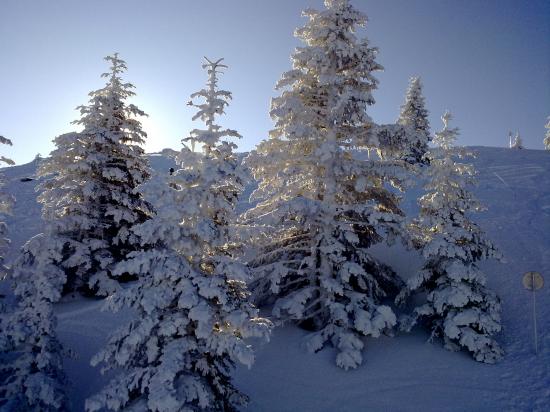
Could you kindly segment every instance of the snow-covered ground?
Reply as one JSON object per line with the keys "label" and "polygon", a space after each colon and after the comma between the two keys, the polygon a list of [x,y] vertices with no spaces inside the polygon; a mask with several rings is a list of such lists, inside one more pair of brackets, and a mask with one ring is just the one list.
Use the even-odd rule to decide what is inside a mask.
{"label": "snow-covered ground", "polygon": [[[270,343],[257,346],[257,362],[252,369],[238,368],[235,377],[238,386],[251,397],[249,411],[474,411],[546,411],[550,410],[550,153],[541,151],[475,147],[479,155],[474,163],[479,172],[479,185],[474,191],[489,210],[477,216],[478,222],[505,255],[506,263],[489,262],[483,265],[491,287],[502,297],[504,330],[499,339],[507,353],[503,361],[495,365],[478,364],[465,353],[450,353],[437,344],[427,343],[427,333],[417,330],[411,334],[367,340],[363,366],[347,372],[335,367],[332,348],[316,354],[307,353],[302,342],[307,333],[293,326],[277,327]],[[101,388],[107,379],[89,365],[89,360],[100,348],[117,325],[127,320],[131,313],[110,314],[100,311],[101,301],[77,299],[57,305],[59,337],[65,346],[77,352],[76,359],[67,359],[65,366],[72,383],[69,392],[75,412],[83,410],[84,399]],[[30,237],[40,232],[40,208],[36,201],[35,180],[20,181],[34,176],[37,162],[5,169],[6,190],[18,197],[13,218],[7,219],[13,244],[8,258],[14,258],[19,247]],[[418,256],[397,246],[391,249],[378,247],[376,253],[395,268],[404,279],[410,276],[422,265]],[[537,314],[539,333],[539,354],[534,353],[532,318],[532,294],[522,288],[521,277],[525,271],[540,271],[548,282],[537,294]],[[166,174],[172,165],[170,161],[158,155],[150,155],[151,163],[155,170]],[[407,211],[414,213],[420,188],[408,192],[403,204]]]}

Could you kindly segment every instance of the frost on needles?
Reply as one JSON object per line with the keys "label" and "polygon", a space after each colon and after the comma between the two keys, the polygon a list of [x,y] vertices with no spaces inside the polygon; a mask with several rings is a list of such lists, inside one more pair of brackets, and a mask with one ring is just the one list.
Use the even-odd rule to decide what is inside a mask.
{"label": "frost on needles", "polygon": [[[146,136],[137,117],[145,115],[138,107],[125,101],[134,94],[133,85],[123,82],[121,75],[126,69],[126,63],[115,54],[104,59],[110,63],[110,71],[101,75],[108,80],[104,88],[90,92],[89,104],[79,107],[81,118],[73,123],[83,127],[82,132],[60,135],[54,141],[56,148],[40,166],[38,175],[46,179],[38,186],[41,193],[38,199],[43,208],[43,217],[46,222],[44,233],[40,235],[53,245],[50,255],[45,256],[66,278],[64,293],[76,291],[103,296],[114,292],[118,287],[118,281],[113,274],[114,265],[124,259],[128,253],[139,249],[139,243],[131,228],[149,218],[152,213],[151,207],[135,189],[149,177],[149,166],[142,147]],[[42,239],[33,238],[25,247],[29,260],[18,262],[32,271],[37,251],[34,243],[43,243]],[[117,277],[132,277],[125,273]]]}
{"label": "frost on needles", "polygon": [[[357,367],[362,362],[363,336],[377,337],[391,329],[397,321],[392,309],[381,302],[398,291],[401,282],[391,268],[368,253],[371,246],[385,240],[390,243],[403,232],[403,216],[396,191],[402,190],[408,176],[408,163],[386,154],[403,147],[413,128],[396,125],[377,126],[367,114],[367,107],[375,103],[372,94],[378,83],[372,73],[383,69],[375,60],[377,52],[366,40],[356,38],[355,29],[366,24],[366,16],[351,6],[347,0],[326,0],[324,11],[305,10],[309,22],[294,33],[306,44],[292,53],[293,69],[283,74],[276,87],[282,94],[272,100],[271,115],[276,124],[268,140],[261,143],[246,161],[259,185],[252,198],[260,202],[242,216],[248,226],[258,254],[249,262],[256,274],[252,289],[257,302],[274,302],[273,314],[280,320],[291,320],[312,331],[308,344],[309,350],[318,351],[330,342],[338,349],[336,364],[345,369]],[[366,159],[360,150],[376,150],[380,155]],[[402,140],[391,139],[398,135]]]}
{"label": "frost on needles", "polygon": [[271,325],[267,319],[259,318],[257,309],[249,302],[246,284],[248,273],[246,266],[235,258],[239,248],[231,240],[235,204],[243,188],[239,162],[233,151],[236,146],[226,138],[239,136],[236,131],[222,128],[215,123],[215,117],[223,113],[231,94],[217,88],[218,73],[224,67],[219,60],[214,62],[207,60],[205,64],[209,77],[207,87],[193,95],[192,99],[203,99],[203,103],[190,103],[198,109],[196,117],[206,124],[206,129],[194,129],[185,141],[201,147],[202,154],[184,147],[179,153],[173,153],[179,168],[171,175],[157,176],[141,188],[154,203],[157,215],[133,229],[144,245],[153,246],[130,254],[129,259],[118,267],[118,271],[139,274],[138,283],[114,295],[108,304],[115,310],[127,305],[136,311],[138,317],[114,334],[103,351],[94,357],[92,364],[104,364],[106,369],[119,368],[123,371],[98,394],[87,400],[86,407],[89,412],[103,408],[160,411],[164,412],[208,410],[232,411],[247,403],[247,397],[232,384],[231,373],[236,361],[250,367],[254,359],[252,348],[244,339],[251,337],[268,337]]}
{"label": "frost on needles", "polygon": [[403,302],[411,295],[419,297],[411,315],[405,316],[401,324],[402,329],[409,330],[419,322],[424,323],[431,330],[432,338],[439,337],[444,341],[445,347],[451,350],[467,349],[478,362],[494,363],[504,354],[493,336],[501,330],[500,319],[501,301],[486,285],[486,275],[477,267],[477,262],[492,258],[500,259],[501,255],[481,230],[469,217],[469,213],[483,209],[466,186],[473,181],[475,171],[471,164],[455,162],[455,158],[470,155],[465,150],[453,146],[459,130],[449,126],[451,115],[447,111],[442,118],[445,128],[435,135],[434,142],[437,146],[430,155],[429,181],[425,187],[427,193],[419,199],[421,213],[417,228],[423,244],[423,255],[427,261],[419,273],[408,280],[406,286],[397,298],[397,302]]}

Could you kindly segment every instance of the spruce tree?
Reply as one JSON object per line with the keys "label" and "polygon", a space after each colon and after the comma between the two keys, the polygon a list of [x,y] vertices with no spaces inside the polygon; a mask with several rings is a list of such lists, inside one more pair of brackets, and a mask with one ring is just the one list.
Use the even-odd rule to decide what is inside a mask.
{"label": "spruce tree", "polygon": [[[2,190],[1,190],[4,185],[3,177],[0,173],[0,251],[0,282],[4,279],[8,272],[8,269],[5,265],[5,254],[7,251],[11,242],[8,237],[8,227],[5,221],[3,220],[6,216],[11,214],[14,201],[14,197]],[[0,163],[4,163],[7,165],[14,165],[13,160],[4,156],[0,156]],[[11,140],[0,135],[0,144],[12,145]],[[2,300],[4,296],[0,294],[0,317],[5,310],[5,306]]]}
{"label": "spruce tree", "polygon": [[[7,237],[8,229],[6,223],[2,220],[0,223],[0,280],[6,272],[6,269],[4,265],[4,254],[6,250],[10,245],[10,241]],[[0,217],[4,218],[5,216],[10,214],[14,201],[14,197],[3,191],[0,191]],[[7,165],[13,165],[15,164],[13,160],[4,156],[0,156],[0,163],[3,163]],[[11,140],[0,135],[0,144],[12,145]],[[3,185],[2,175],[0,176],[0,189]]]}
{"label": "spruce tree", "polygon": [[550,115],[546,124],[545,127],[547,129],[545,137],[543,142],[545,146],[546,150],[550,150]]}
{"label": "spruce tree", "polygon": [[422,85],[420,77],[411,77],[404,104],[401,107],[400,113],[397,124],[412,128],[417,133],[411,133],[412,140],[408,142],[410,146],[408,153],[409,157],[407,160],[414,162],[422,162],[424,156],[428,151],[428,144],[431,140],[428,117],[428,112],[425,106],[425,99],[422,92]]}
{"label": "spruce tree", "polygon": [[[0,279],[6,279],[13,282],[16,301],[15,308],[0,307],[0,409],[4,411],[55,411],[66,410],[67,404],[63,386],[66,382],[62,369],[61,348],[55,334],[55,317],[53,316],[51,302],[58,298],[60,288],[56,288],[55,281],[60,282],[57,278],[53,283],[46,277],[52,272],[40,269],[36,275],[18,270],[20,266],[16,264],[14,271],[8,271],[4,264],[4,252],[9,246],[10,242],[7,238],[7,225],[2,221],[0,225],[0,243],[2,270]],[[4,216],[10,214],[14,200],[12,196],[2,191],[0,195],[0,215]],[[8,165],[15,164],[11,159],[1,156],[0,161]],[[13,145],[9,139],[0,136],[0,144]],[[36,249],[37,254],[48,249],[49,245],[45,244]]]}
{"label": "spruce tree", "polygon": [[[258,204],[243,215],[243,219],[250,227],[253,245],[258,246],[257,256],[249,262],[255,273],[253,291],[256,302],[274,302],[273,315],[281,321],[290,320],[312,331],[307,347],[313,351],[321,350],[329,341],[338,349],[336,364],[345,369],[357,367],[362,362],[363,336],[377,337],[391,329],[396,322],[395,313],[381,301],[398,288],[400,282],[391,268],[377,260],[369,251],[369,247],[384,240],[390,242],[402,233],[402,216],[397,195],[385,186],[391,184],[400,189],[405,171],[403,161],[374,158],[367,160],[356,150],[364,149],[380,150],[378,135],[381,129],[367,114],[367,108],[374,103],[373,92],[378,82],[372,73],[382,69],[375,59],[378,50],[370,46],[367,39],[357,39],[355,32],[358,27],[365,25],[367,18],[346,0],[325,0],[325,11],[305,10],[309,22],[294,33],[306,44],[292,54],[293,69],[284,73],[276,88],[282,93],[272,101],[271,115],[276,124],[269,137],[246,160],[260,186],[251,196]],[[392,125],[384,130],[392,131],[403,126]]]}
{"label": "spruce tree", "polygon": [[39,187],[41,193],[38,199],[42,204],[46,228],[43,235],[59,246],[52,258],[58,266],[62,268],[66,277],[64,293],[76,290],[99,295],[106,295],[115,291],[119,283],[113,279],[112,267],[138,248],[139,242],[131,230],[133,226],[147,220],[152,214],[151,207],[135,189],[149,177],[149,166],[142,147],[146,136],[137,117],[145,114],[133,104],[128,104],[126,100],[133,95],[133,85],[123,82],[121,75],[126,69],[126,63],[115,54],[104,58],[111,64],[109,72],[102,74],[107,80],[105,87],[90,93],[90,104],[79,107],[81,118],[73,122],[83,127],[82,132],[64,134],[54,140],[56,148],[40,166],[38,175],[46,179]]}
{"label": "spruce tree", "polygon": [[137,318],[114,334],[105,349],[93,359],[93,364],[104,363],[105,369],[120,368],[124,371],[113,380],[98,394],[87,401],[87,410],[93,411],[105,408],[116,410],[124,408],[168,412],[186,410],[234,411],[248,400],[231,382],[231,373],[236,362],[250,366],[254,359],[252,348],[243,339],[254,336],[267,338],[271,326],[269,321],[258,317],[258,310],[248,302],[247,267],[234,258],[237,248],[231,239],[235,205],[243,188],[237,158],[233,152],[237,146],[226,139],[240,136],[236,131],[223,128],[215,123],[215,117],[223,113],[231,94],[217,88],[218,74],[225,65],[207,59],[203,67],[208,70],[209,80],[206,88],[192,95],[192,99],[204,99],[203,103],[190,103],[199,110],[193,119],[202,119],[207,129],[194,129],[184,141],[197,143],[203,152],[194,152],[185,147],[175,157],[180,168],[169,175],[157,176],[141,189],[153,200],[157,213],[154,218],[136,227],[135,231],[144,244],[155,247],[131,253],[129,260],[119,266],[119,270],[139,273],[138,283],[126,291],[115,294],[111,304],[113,309],[129,306],[137,312]]}
{"label": "spruce tree", "polygon": [[510,148],[517,149],[524,149],[523,142],[523,141],[518,131],[516,133],[512,142]]}
{"label": "spruce tree", "polygon": [[434,142],[437,146],[430,155],[429,181],[425,187],[427,193],[419,199],[421,210],[419,226],[424,242],[423,252],[426,262],[420,272],[408,280],[406,286],[397,298],[397,302],[403,302],[412,295],[416,306],[402,321],[402,329],[409,331],[418,322],[424,323],[431,332],[431,338],[440,337],[446,348],[452,350],[466,349],[480,362],[493,363],[502,356],[502,350],[492,336],[500,331],[500,300],[486,285],[486,275],[478,268],[478,262],[492,258],[500,259],[500,255],[482,231],[469,217],[470,213],[482,210],[481,206],[465,186],[474,182],[475,170],[471,164],[459,163],[454,159],[470,155],[465,150],[453,146],[459,131],[448,124],[452,116],[447,112],[442,117],[444,124],[443,130],[435,135]]}
{"label": "spruce tree", "polygon": [[62,356],[62,348],[55,333],[56,319],[51,305],[58,301],[63,284],[62,271],[48,261],[48,257],[55,253],[55,246],[42,236],[36,236],[28,242],[28,247],[17,260],[26,261],[37,259],[39,263],[30,272],[18,261],[14,266],[14,270],[10,277],[14,284],[14,292],[18,305],[11,311],[0,314],[0,409],[8,411],[68,411],[68,403],[65,392],[67,381],[63,371]]}

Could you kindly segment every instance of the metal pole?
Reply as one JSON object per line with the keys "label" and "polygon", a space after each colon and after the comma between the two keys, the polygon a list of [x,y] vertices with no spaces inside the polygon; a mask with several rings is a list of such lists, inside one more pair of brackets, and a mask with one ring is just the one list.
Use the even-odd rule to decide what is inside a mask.
{"label": "metal pole", "polygon": [[536,291],[542,288],[544,284],[544,279],[540,273],[532,271],[529,271],[524,274],[522,281],[524,288],[533,293],[533,328],[534,338],[535,354],[538,355],[538,340],[536,312]]}
{"label": "metal pole", "polygon": [[532,276],[532,283],[533,303],[533,311],[534,331],[535,352],[535,354],[538,354],[538,346],[537,331],[536,310],[536,297],[535,278],[535,274],[533,271]]}

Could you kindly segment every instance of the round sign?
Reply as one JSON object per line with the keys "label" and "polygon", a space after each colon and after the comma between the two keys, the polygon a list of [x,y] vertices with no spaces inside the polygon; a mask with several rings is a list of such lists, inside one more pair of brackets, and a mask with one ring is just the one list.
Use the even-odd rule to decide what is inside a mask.
{"label": "round sign", "polygon": [[528,290],[534,291],[542,288],[544,284],[544,280],[541,274],[540,273],[531,271],[532,272],[527,272],[524,274],[522,282],[524,287]]}

